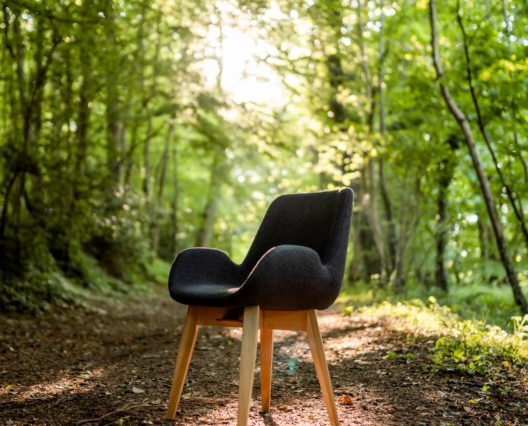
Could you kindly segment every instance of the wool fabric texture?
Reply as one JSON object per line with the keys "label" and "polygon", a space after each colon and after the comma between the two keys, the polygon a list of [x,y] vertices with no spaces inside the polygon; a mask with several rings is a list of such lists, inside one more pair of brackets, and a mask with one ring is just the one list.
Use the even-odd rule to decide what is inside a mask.
{"label": "wool fabric texture", "polygon": [[264,309],[285,310],[325,309],[335,301],[339,293],[344,272],[352,209],[353,193],[349,187],[337,190],[309,193],[281,195],[271,203],[246,257],[241,264],[234,263],[227,254],[219,250],[207,248],[192,248],[181,251],[174,260],[169,277],[169,289],[171,297],[178,302],[189,305],[212,306],[240,308],[257,305]]}

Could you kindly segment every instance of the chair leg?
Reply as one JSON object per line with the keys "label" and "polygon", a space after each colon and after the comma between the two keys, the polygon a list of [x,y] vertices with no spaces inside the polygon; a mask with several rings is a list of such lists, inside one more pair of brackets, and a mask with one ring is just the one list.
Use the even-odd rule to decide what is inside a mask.
{"label": "chair leg", "polygon": [[191,359],[196,340],[197,332],[198,328],[196,310],[194,306],[189,306],[180,343],[176,365],[174,373],[172,387],[167,408],[166,419],[174,420],[179,403],[185,380],[187,374]]}
{"label": "chair leg", "polygon": [[237,422],[238,426],[244,426],[248,424],[249,412],[252,390],[255,365],[256,361],[257,344],[259,321],[259,306],[251,306],[244,309],[242,344],[241,346],[240,369],[239,394],[238,417]]}
{"label": "chair leg", "polygon": [[325,357],[317,320],[316,315],[314,310],[308,312],[307,323],[307,331],[308,339],[317,375],[320,385],[324,400],[330,419],[331,424],[335,426],[339,425],[336,406],[334,400],[332,386],[328,368]]}
{"label": "chair leg", "polygon": [[261,377],[261,392],[262,412],[270,412],[271,387],[272,371],[273,349],[273,330],[269,328],[262,328],[260,332],[260,355]]}

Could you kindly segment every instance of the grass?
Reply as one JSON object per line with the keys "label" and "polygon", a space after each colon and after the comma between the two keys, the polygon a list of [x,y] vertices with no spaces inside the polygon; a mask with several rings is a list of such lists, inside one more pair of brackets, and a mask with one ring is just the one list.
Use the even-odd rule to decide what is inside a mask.
{"label": "grass", "polygon": [[339,301],[347,306],[362,307],[386,301],[395,302],[403,302],[416,299],[426,302],[432,296],[437,300],[439,305],[447,306],[462,319],[469,319],[481,321],[487,324],[499,326],[509,331],[513,331],[513,325],[511,318],[519,314],[519,310],[514,301],[511,290],[508,286],[485,285],[452,286],[448,295],[436,288],[426,288],[421,285],[410,285],[404,294],[396,295],[388,288],[377,288],[371,285],[360,284],[353,286],[349,285],[344,288],[340,296]]}
{"label": "grass", "polygon": [[449,295],[444,295],[438,299],[434,296],[425,297],[423,292],[411,289],[406,295],[393,296],[385,289],[368,289],[362,286],[353,288],[345,288],[339,300],[344,304],[345,313],[351,314],[358,312],[367,315],[389,317],[398,319],[402,326],[418,334],[437,335],[432,359],[435,366],[452,370],[457,370],[467,374],[503,374],[512,367],[525,364],[528,360],[528,315],[522,317],[515,315],[516,309],[507,288],[478,286],[454,289]]}

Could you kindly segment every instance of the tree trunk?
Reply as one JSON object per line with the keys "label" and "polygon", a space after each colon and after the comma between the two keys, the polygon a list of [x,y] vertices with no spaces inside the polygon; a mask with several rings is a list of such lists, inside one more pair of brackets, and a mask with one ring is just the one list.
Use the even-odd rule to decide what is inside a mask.
{"label": "tree trunk", "polygon": [[437,200],[437,215],[435,236],[436,244],[435,271],[435,282],[441,289],[447,293],[449,289],[448,276],[445,267],[445,251],[447,243],[447,211],[448,189],[451,178],[445,174],[445,168],[448,167],[448,160],[444,158],[440,164],[440,171],[439,190]]}
{"label": "tree trunk", "polygon": [[220,194],[221,186],[224,180],[226,170],[224,162],[223,153],[215,152],[211,171],[211,175],[206,205],[202,215],[201,222],[197,232],[197,236],[195,245],[198,247],[203,247],[208,245],[212,236],[215,218],[219,200],[220,200]]}
{"label": "tree trunk", "polygon": [[448,198],[449,187],[454,175],[456,162],[455,161],[455,152],[460,146],[455,134],[448,139],[446,143],[450,148],[442,151],[446,152],[438,164],[438,185],[437,208],[437,215],[435,231],[436,252],[435,261],[435,284],[440,287],[443,291],[448,292],[449,286],[448,274],[445,268],[445,254],[448,238],[447,216]]}
{"label": "tree trunk", "polygon": [[169,122],[168,128],[163,151],[159,165],[159,171],[158,188],[154,202],[153,209],[154,215],[152,229],[152,247],[154,251],[157,251],[159,247],[161,218],[158,212],[159,211],[159,207],[163,202],[163,195],[165,187],[166,173],[168,165],[168,161],[170,148],[173,143],[175,124],[175,114],[173,114]]}
{"label": "tree trunk", "polygon": [[[361,172],[366,176],[361,181],[364,194],[361,199],[364,210],[364,219],[368,222],[361,224],[365,225],[361,231],[361,238],[364,248],[371,252],[365,244],[372,244],[378,257],[378,262],[373,262],[369,255],[363,257],[366,263],[365,268],[369,277],[379,274],[379,279],[381,284],[385,284],[389,279],[384,240],[379,221],[376,194],[376,186],[375,159],[369,156],[366,160],[368,165]],[[365,85],[365,94],[368,104],[366,111],[366,122],[370,136],[374,133],[374,120],[376,101],[374,92],[372,88],[372,79],[363,36],[363,22],[361,12],[361,3],[356,7],[357,20],[356,29],[361,57],[361,68]],[[373,268],[379,262],[379,271],[374,273]],[[369,237],[365,233],[369,231],[373,234]]]}
{"label": "tree trunk", "polygon": [[378,170],[381,196],[385,215],[385,219],[387,223],[387,237],[388,239],[387,244],[388,248],[387,265],[387,276],[390,276],[394,270],[397,247],[397,238],[396,231],[392,209],[392,204],[386,184],[384,168],[384,161],[381,157],[378,161]]}
{"label": "tree trunk", "polygon": [[368,186],[368,196],[364,198],[368,211],[368,215],[367,215],[372,233],[373,238],[380,262],[381,273],[380,280],[381,284],[386,284],[390,278],[386,273],[388,269],[386,262],[385,250],[383,238],[380,226],[379,225],[375,180],[375,163],[374,159],[368,159],[367,179],[369,183]]}
{"label": "tree trunk", "polygon": [[479,103],[473,81],[471,60],[466,30],[464,26],[460,9],[460,3],[457,1],[457,21],[462,33],[463,45],[466,63],[466,77],[477,118],[477,122],[479,130],[484,140],[493,161],[494,166],[502,186],[505,190],[506,195],[520,226],[525,242],[526,247],[528,248],[528,228],[526,223],[522,206],[517,205],[516,200],[520,201],[520,197],[512,189],[511,185],[507,182],[500,166],[499,161],[491,143],[491,139],[484,123]]}
{"label": "tree trunk", "polygon": [[492,194],[488,179],[484,171],[476,149],[476,146],[473,134],[465,115],[452,97],[447,86],[446,86],[444,73],[442,68],[438,45],[437,18],[436,0],[430,0],[430,18],[432,41],[432,51],[433,61],[442,96],[448,108],[460,127],[464,135],[465,139],[481,189],[489,216],[491,221],[500,257],[503,265],[516,302],[523,314],[528,313],[528,305],[520,287],[516,272],[511,261],[501,225]]}
{"label": "tree trunk", "polygon": [[[381,197],[384,210],[387,229],[387,258],[385,262],[386,266],[386,276],[390,277],[395,268],[395,264],[397,245],[396,229],[392,212],[392,204],[388,190],[386,185],[384,167],[384,160],[380,157],[378,160],[378,174]],[[382,139],[385,137],[386,128],[385,123],[385,95],[384,80],[385,72],[384,63],[386,55],[384,32],[385,29],[383,8],[385,3],[381,0],[380,5],[381,12],[380,17],[379,65],[379,86],[378,90],[379,102],[379,128]]]}
{"label": "tree trunk", "polygon": [[361,249],[357,251],[357,255],[360,256],[363,262],[362,275],[365,281],[371,281],[376,275],[378,280],[380,284],[383,272],[384,272],[381,264],[381,257],[379,253],[378,248],[374,239],[374,232],[371,227],[372,223],[369,217],[370,211],[368,204],[370,195],[367,190],[368,186],[367,182],[368,176],[367,171],[363,170],[361,174],[361,179],[358,186],[364,190],[358,192],[359,204],[360,208],[357,213],[358,217],[358,230],[359,246]]}
{"label": "tree trunk", "polygon": [[[481,260],[486,266],[500,261],[494,248],[493,243],[493,232],[486,216],[481,215],[483,214],[478,214],[478,219],[477,223],[478,229],[479,240],[481,251]],[[486,272],[485,277],[488,283],[491,284],[498,281],[499,278],[494,272],[490,272],[486,267]]]}
{"label": "tree trunk", "polygon": [[30,118],[31,108],[28,108],[28,94],[26,89],[25,62],[25,57],[20,24],[20,18],[16,12],[13,21],[13,30],[15,46],[18,90],[19,110],[23,116],[22,127],[22,148],[18,155],[17,168],[15,172],[14,188],[13,217],[13,226],[16,239],[18,239],[21,217],[22,206],[21,201],[25,191],[26,179],[26,172],[28,159],[29,148],[31,144],[31,137]]}
{"label": "tree trunk", "polygon": [[[525,183],[528,184],[528,166],[522,154],[523,150],[520,144],[517,126],[518,120],[517,116],[518,112],[518,107],[514,94],[509,105],[509,112],[512,120],[513,130],[513,139],[516,150],[516,153],[523,168],[524,173]],[[510,20],[508,11],[507,0],[502,0],[502,6],[504,27],[508,49],[510,56],[513,52],[511,41]],[[514,74],[512,70],[509,70],[509,76],[512,82],[514,78]]]}
{"label": "tree trunk", "polygon": [[[361,253],[363,253],[363,249],[361,245],[362,240],[360,235],[361,229],[361,223],[362,215],[357,213],[352,216],[352,224],[351,231],[353,234],[352,241],[353,239],[353,254],[349,263],[347,272],[348,282],[353,283],[359,281],[368,282],[368,276],[366,275],[365,268],[362,268],[363,260]],[[358,198],[358,191],[354,189],[354,196],[357,201]]]}
{"label": "tree trunk", "polygon": [[105,100],[106,116],[106,145],[107,167],[111,183],[110,187],[112,192],[115,187],[119,184],[120,180],[119,135],[119,116],[120,118],[118,85],[119,79],[119,54],[115,31],[115,20],[112,2],[105,2],[106,7],[104,8],[105,20],[105,32],[107,47],[106,66],[104,71],[106,75],[106,96]]}
{"label": "tree trunk", "polygon": [[173,143],[172,152],[173,167],[172,170],[172,191],[173,189],[171,204],[171,209],[172,243],[172,253],[176,253],[178,249],[178,235],[179,225],[178,221],[179,193],[180,192],[178,170],[179,170],[178,163],[178,148],[177,143]]}

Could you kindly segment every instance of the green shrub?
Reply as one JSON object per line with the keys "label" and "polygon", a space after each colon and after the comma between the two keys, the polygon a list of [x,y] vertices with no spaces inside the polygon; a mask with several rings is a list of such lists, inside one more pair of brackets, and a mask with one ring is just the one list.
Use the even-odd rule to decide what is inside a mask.
{"label": "green shrub", "polygon": [[[405,302],[391,303],[387,301],[367,307],[360,308],[359,312],[365,315],[390,317],[398,320],[402,328],[412,328],[413,332],[419,334],[440,336],[436,340],[432,360],[436,367],[459,371],[468,374],[493,374],[497,371],[512,368],[510,367],[528,362],[528,315],[523,317],[515,316],[511,318],[511,333],[496,325],[491,325],[479,320],[471,319],[462,319],[449,307],[440,305],[434,297],[430,297],[427,303],[417,299]],[[351,307],[346,307],[345,312],[349,314],[356,311]]]}

